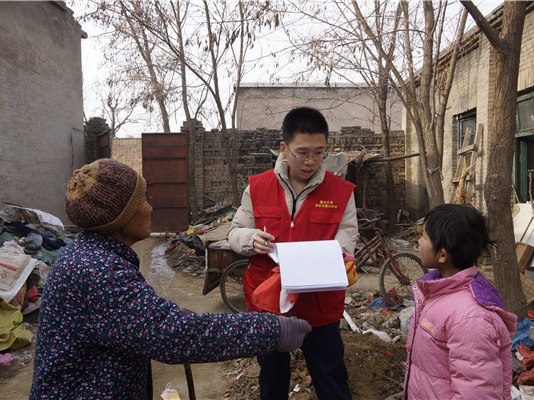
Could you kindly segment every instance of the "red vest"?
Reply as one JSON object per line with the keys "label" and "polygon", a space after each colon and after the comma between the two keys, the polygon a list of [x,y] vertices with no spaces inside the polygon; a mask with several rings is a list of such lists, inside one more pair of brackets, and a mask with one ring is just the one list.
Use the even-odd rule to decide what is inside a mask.
{"label": "red vest", "polygon": [[[256,228],[262,229],[266,226],[266,231],[275,236],[277,242],[328,240],[334,240],[347,204],[354,189],[355,185],[326,171],[323,182],[308,194],[303,204],[292,220],[285,198],[285,191],[278,181],[272,169],[263,173],[249,178],[250,186],[250,191]],[[305,293],[300,293],[298,299],[293,308],[294,312],[297,317],[305,319],[313,326],[320,326],[341,320],[344,309],[345,290]],[[249,267],[245,275],[245,294],[249,311],[261,311],[251,303],[253,290],[269,276],[269,272],[275,265],[270,257],[263,255],[257,255],[250,258]]]}

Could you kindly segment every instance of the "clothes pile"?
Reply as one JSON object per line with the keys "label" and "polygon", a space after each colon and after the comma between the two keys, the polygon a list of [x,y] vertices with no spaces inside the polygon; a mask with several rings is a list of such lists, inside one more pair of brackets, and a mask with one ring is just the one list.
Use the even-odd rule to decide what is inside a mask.
{"label": "clothes pile", "polygon": [[71,239],[66,237],[63,224],[57,217],[39,210],[13,206],[7,206],[0,211],[0,351],[9,349],[14,350],[31,343],[31,333],[25,329],[22,323],[23,316],[39,309],[44,284],[52,263],[62,249]]}

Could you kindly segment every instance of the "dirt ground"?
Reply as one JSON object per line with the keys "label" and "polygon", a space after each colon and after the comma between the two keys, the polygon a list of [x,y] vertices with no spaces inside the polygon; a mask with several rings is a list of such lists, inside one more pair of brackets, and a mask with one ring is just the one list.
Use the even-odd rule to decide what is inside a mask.
{"label": "dirt ground", "polygon": [[[372,333],[362,334],[352,332],[347,323],[342,321],[343,337],[346,349],[345,359],[349,374],[349,384],[354,398],[367,400],[397,398],[401,390],[406,358],[405,340],[400,337],[399,322],[396,314],[380,310],[364,310],[352,305],[347,305],[347,310],[358,327],[364,330],[373,329],[387,332],[394,341],[387,343]],[[177,264],[170,256],[167,264],[166,251],[168,241],[164,238],[149,238],[132,246],[141,258],[141,268],[147,280],[156,290],[158,294],[196,312],[228,312],[217,288],[206,296],[202,295],[203,279],[203,263],[201,258],[191,257],[191,262],[186,262],[177,268],[170,268]],[[259,399],[257,380],[259,368],[255,359],[242,359],[224,362],[192,365],[196,398],[200,400],[223,399],[230,400]],[[33,366],[34,339],[31,345],[12,353],[14,359],[10,364],[0,365],[0,399],[18,400],[27,399],[30,391]],[[183,365],[168,365],[153,361],[152,365],[154,386],[154,399],[161,399],[160,395],[169,382],[178,390],[182,400],[189,399]],[[300,350],[292,353],[292,399],[314,399],[315,395]],[[366,299],[376,288],[372,274],[362,277],[350,292],[353,304]],[[37,311],[25,317],[28,327],[36,334]]]}

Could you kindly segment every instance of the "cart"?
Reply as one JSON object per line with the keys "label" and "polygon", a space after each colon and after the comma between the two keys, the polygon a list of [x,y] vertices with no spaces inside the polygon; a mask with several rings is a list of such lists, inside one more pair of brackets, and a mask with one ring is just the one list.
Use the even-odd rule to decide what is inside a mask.
{"label": "cart", "polygon": [[243,282],[243,278],[248,262],[248,257],[239,254],[230,249],[227,239],[209,243],[206,247],[205,257],[206,271],[203,292],[204,296],[220,285],[221,291],[221,295],[224,302],[231,311],[236,312],[246,312],[247,310],[244,301]]}

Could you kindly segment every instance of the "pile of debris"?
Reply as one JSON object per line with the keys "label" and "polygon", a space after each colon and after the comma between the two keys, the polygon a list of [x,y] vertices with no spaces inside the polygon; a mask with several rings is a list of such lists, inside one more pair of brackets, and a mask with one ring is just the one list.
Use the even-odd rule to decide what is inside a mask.
{"label": "pile of debris", "polygon": [[[398,313],[389,312],[382,309],[373,310],[347,305],[346,310],[352,320],[361,332],[352,331],[347,322],[343,320],[341,326],[343,339],[345,347],[345,362],[349,375],[349,384],[353,397],[369,400],[391,398],[401,398],[404,377],[406,357],[406,339],[401,333],[401,320]],[[255,358],[228,361],[226,377],[229,384],[224,399],[229,400],[245,399],[259,400],[259,392],[258,379],[260,368]],[[291,353],[291,366],[290,399],[301,400],[317,399],[306,365],[302,352],[298,350]],[[370,295],[363,290],[355,300],[362,300]]]}
{"label": "pile of debris", "polygon": [[215,206],[209,209],[205,210],[205,216],[200,219],[186,229],[178,233],[175,238],[168,242],[166,253],[167,264],[173,268],[179,268],[192,275],[203,277],[205,274],[205,254],[208,243],[226,238],[232,220],[236,210],[234,206],[230,205],[224,206]]}
{"label": "pile of debris", "polygon": [[[35,335],[30,324],[23,323],[23,317],[39,309],[45,280],[53,262],[63,248],[71,239],[66,235],[65,228],[59,218],[40,210],[9,205],[0,210],[0,352],[17,350],[29,345]],[[0,364],[8,364],[16,357],[8,353],[3,353]]]}

